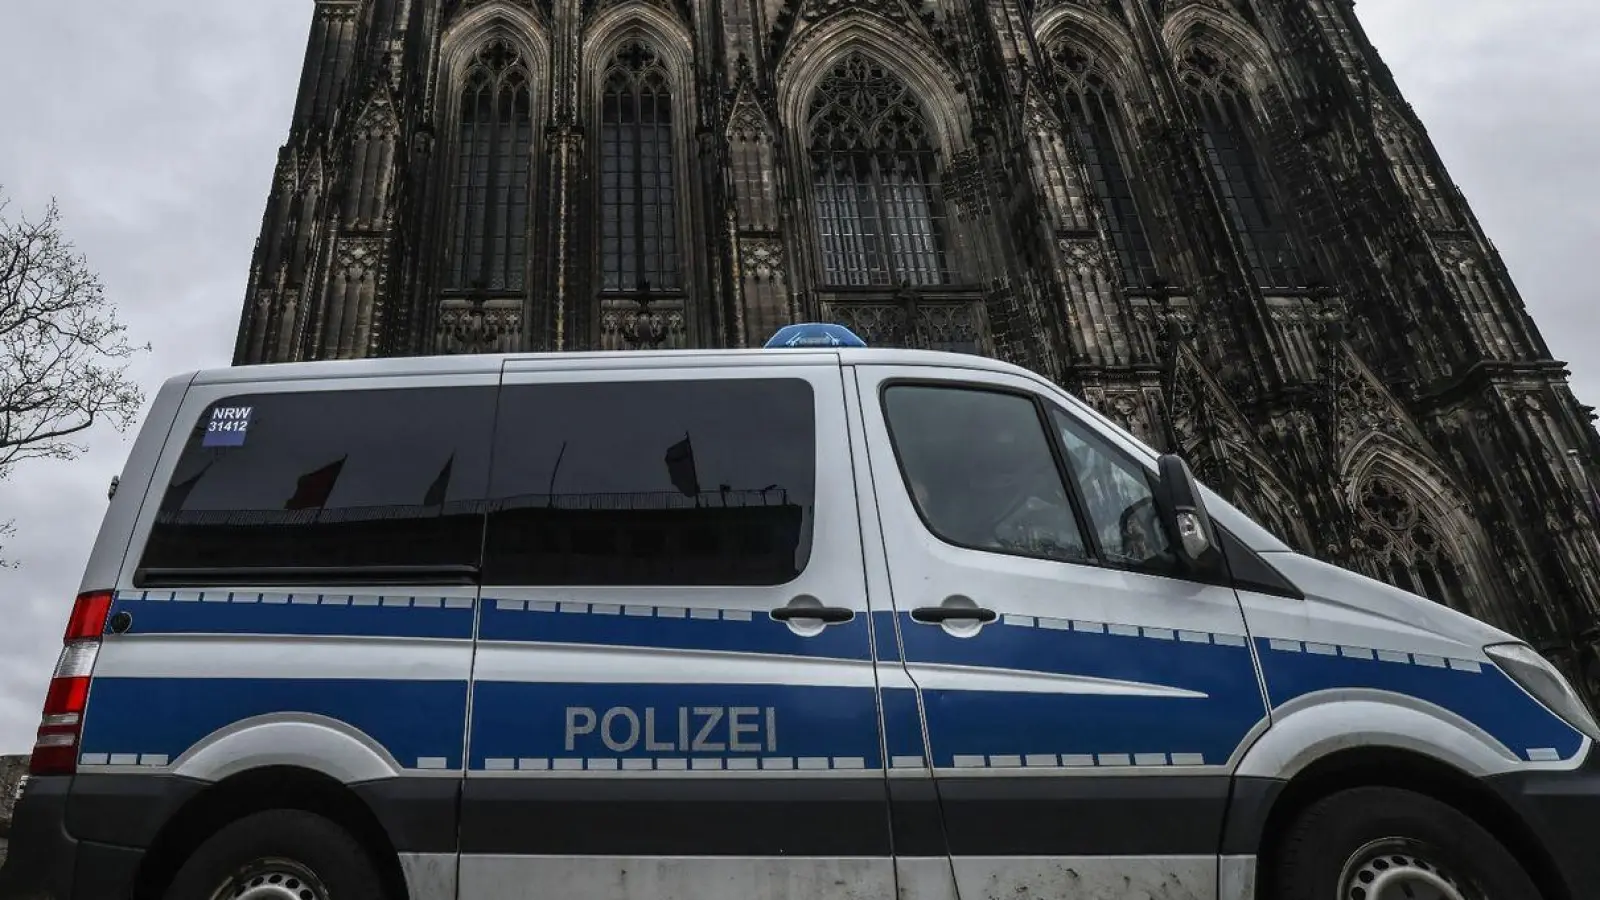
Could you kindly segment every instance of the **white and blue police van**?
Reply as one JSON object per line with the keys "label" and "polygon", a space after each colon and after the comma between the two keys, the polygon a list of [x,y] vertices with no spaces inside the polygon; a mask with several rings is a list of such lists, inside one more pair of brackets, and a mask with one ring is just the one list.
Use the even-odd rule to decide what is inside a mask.
{"label": "white and blue police van", "polygon": [[1425,599],[1297,553],[1194,479],[1181,459],[1156,452],[1042,376],[974,355],[869,348],[837,325],[788,326],[762,350],[458,356],[236,367],[185,374],[164,384],[130,451],[69,617],[0,882],[2,900],[129,897],[186,900],[1088,900],[1592,900],[1600,895],[1597,724],[1563,676],[1516,637]]}

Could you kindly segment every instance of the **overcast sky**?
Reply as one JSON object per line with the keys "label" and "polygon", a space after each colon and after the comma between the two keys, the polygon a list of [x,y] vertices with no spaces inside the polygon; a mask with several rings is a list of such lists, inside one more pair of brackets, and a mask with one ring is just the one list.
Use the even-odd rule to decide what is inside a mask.
{"label": "overcast sky", "polygon": [[[66,230],[101,274],[137,340],[155,345],[134,372],[151,390],[174,371],[228,364],[250,260],[277,151],[286,134],[311,12],[312,0],[140,0],[53,0],[43,4],[7,3],[0,12],[0,151],[0,181],[17,210],[36,214],[53,195],[61,204]],[[1589,266],[1600,243],[1600,168],[1593,164],[1600,125],[1589,86],[1600,82],[1600,23],[1585,0],[1361,0],[1358,11],[1504,259],[1557,358],[1571,361],[1580,400],[1600,402],[1600,364],[1582,352],[1600,342],[1600,323]],[[131,437],[98,432],[88,436],[93,451],[76,463],[30,463],[0,486],[0,519],[16,518],[19,531],[4,551],[23,567],[0,574],[0,753],[28,750],[68,609],[104,507],[108,481],[121,467]]]}

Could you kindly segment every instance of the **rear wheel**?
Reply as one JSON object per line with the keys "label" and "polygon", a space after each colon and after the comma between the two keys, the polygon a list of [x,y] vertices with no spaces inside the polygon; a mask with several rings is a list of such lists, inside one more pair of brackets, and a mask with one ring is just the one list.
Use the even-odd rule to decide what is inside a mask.
{"label": "rear wheel", "polygon": [[183,865],[166,894],[166,900],[386,900],[378,872],[364,848],[346,831],[322,816],[296,810],[275,810],[253,814],[228,825],[202,844]]}
{"label": "rear wheel", "polygon": [[1268,895],[1276,900],[1541,900],[1539,891],[1509,851],[1477,823],[1454,808],[1426,796],[1401,789],[1370,787],[1343,791],[1318,801],[1291,823],[1279,847],[1274,868],[1267,873]]}

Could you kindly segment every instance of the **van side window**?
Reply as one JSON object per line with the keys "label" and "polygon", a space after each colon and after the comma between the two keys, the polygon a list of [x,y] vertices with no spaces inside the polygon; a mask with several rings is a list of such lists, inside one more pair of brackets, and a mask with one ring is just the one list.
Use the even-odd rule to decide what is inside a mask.
{"label": "van side window", "polygon": [[799,379],[728,379],[510,385],[504,387],[496,437],[484,585],[775,585],[790,582],[804,570],[810,554],[816,475],[815,401],[810,383]]}
{"label": "van side window", "polygon": [[1154,507],[1153,475],[1110,445],[1082,423],[1058,409],[1051,409],[1051,417],[1059,432],[1069,467],[1107,563],[1160,574],[1175,572],[1180,567]]}
{"label": "van side window", "polygon": [[968,548],[1074,562],[1089,560],[1084,535],[1060,476],[1047,435],[1032,400],[1018,394],[958,387],[898,385],[887,388],[884,401],[894,447],[913,500],[926,525],[941,539]]}
{"label": "van side window", "polygon": [[267,393],[230,397],[210,405],[190,427],[181,456],[166,488],[140,566],[147,569],[478,565],[483,527],[481,503],[486,487],[496,388],[486,386]]}

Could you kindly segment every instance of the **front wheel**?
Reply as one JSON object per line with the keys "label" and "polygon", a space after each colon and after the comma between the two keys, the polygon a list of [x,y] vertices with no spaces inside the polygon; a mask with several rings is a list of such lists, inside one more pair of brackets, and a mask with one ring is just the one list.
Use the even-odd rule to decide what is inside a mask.
{"label": "front wheel", "polygon": [[182,866],[165,896],[167,900],[386,900],[379,875],[367,852],[348,832],[323,817],[297,810],[272,810],[251,815],[230,824],[203,843]]}
{"label": "front wheel", "polygon": [[1390,788],[1368,787],[1343,791],[1318,801],[1291,823],[1280,845],[1272,871],[1266,872],[1268,895],[1276,900],[1542,900],[1538,889],[1510,852],[1482,827],[1454,808],[1416,792]]}

